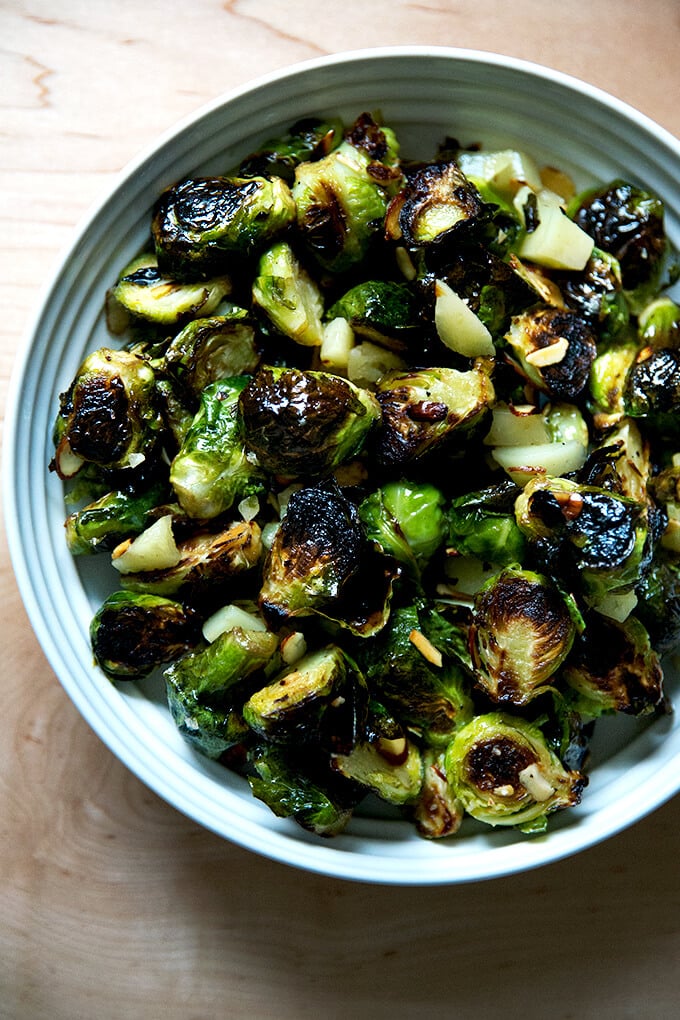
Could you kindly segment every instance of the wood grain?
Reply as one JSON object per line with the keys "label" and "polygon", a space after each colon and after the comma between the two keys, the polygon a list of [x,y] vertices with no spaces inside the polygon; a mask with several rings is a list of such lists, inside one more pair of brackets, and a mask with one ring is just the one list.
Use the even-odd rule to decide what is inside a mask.
{"label": "wood grain", "polygon": [[[33,635],[16,589],[4,533],[0,542],[0,598],[3,609],[2,734],[0,741],[0,1018],[15,1020],[266,1018],[447,1017],[672,1018],[680,1000],[680,894],[677,864],[680,800],[673,801],[623,834],[570,860],[500,881],[440,889],[397,889],[324,879],[257,857],[199,828],[152,794],[114,758],[76,712],[51,671]],[[11,368],[46,281],[86,209],[103,195],[122,166],[166,129],[215,96],[268,70],[321,54],[372,45],[423,43],[488,49],[542,62],[595,83],[635,106],[673,132],[680,133],[680,8],[675,0],[573,0],[567,3],[458,0],[347,2],[322,9],[315,0],[192,1],[5,0],[0,3],[0,218],[2,229],[0,288],[0,406],[4,407]]]}

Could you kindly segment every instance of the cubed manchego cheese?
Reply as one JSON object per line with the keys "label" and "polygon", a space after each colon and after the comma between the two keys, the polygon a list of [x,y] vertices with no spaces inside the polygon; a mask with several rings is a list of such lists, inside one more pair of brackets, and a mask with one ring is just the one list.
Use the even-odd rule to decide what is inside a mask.
{"label": "cubed manchego cheese", "polygon": [[115,549],[112,555],[112,564],[120,573],[133,573],[171,568],[177,565],[181,558],[172,530],[172,516],[168,514],[161,517],[130,542],[123,543]]}
{"label": "cubed manchego cheese", "polygon": [[261,618],[237,605],[233,604],[226,604],[204,621],[202,631],[204,638],[210,643],[214,642],[221,634],[239,628],[245,631],[266,631],[266,625]]}
{"label": "cubed manchego cheese", "polygon": [[355,344],[354,332],[348,321],[342,317],[338,317],[323,325],[323,336],[319,353],[319,360],[323,370],[339,374],[346,375],[347,371],[349,354]]}
{"label": "cubed manchego cheese", "polygon": [[533,193],[536,199],[537,227],[523,238],[518,253],[520,257],[545,267],[560,270],[580,271],[584,269],[593,251],[594,240],[564,213],[560,197],[546,188],[536,192],[526,186],[519,189],[513,203],[522,217],[524,208]]}
{"label": "cubed manchego cheese", "polygon": [[524,446],[506,447],[495,447],[492,451],[492,457],[518,485],[523,486],[534,477],[543,475],[558,477],[582,467],[587,455],[587,448],[577,441],[557,442]]}
{"label": "cubed manchego cheese", "polygon": [[489,330],[463,299],[445,281],[437,280],[435,284],[435,326],[439,337],[446,347],[461,355],[472,358],[495,355],[495,347]]}

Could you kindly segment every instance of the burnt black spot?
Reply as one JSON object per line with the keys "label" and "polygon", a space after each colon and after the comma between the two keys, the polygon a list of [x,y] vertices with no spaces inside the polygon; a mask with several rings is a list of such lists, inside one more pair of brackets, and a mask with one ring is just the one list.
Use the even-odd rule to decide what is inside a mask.
{"label": "burnt black spot", "polygon": [[508,737],[499,737],[477,742],[464,760],[468,779],[477,789],[487,792],[503,786],[511,786],[516,789],[521,785],[518,778],[520,772],[536,762],[536,758],[529,748],[517,744]]}

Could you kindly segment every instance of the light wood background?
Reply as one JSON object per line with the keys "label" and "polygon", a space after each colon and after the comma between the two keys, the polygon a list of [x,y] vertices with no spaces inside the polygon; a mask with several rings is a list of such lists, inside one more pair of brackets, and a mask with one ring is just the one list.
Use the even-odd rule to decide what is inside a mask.
{"label": "light wood background", "polygon": [[[12,576],[4,531],[1,536],[0,797],[0,1017],[15,1020],[266,1018],[516,1018],[670,1018],[680,1015],[680,897],[678,868],[679,798],[604,845],[538,871],[478,885],[423,890],[365,886],[312,876],[258,857],[205,832],[158,799],[120,765],[77,714],[49,668],[27,622]],[[4,404],[10,368],[43,284],[88,206],[103,195],[121,167],[166,128],[212,98],[262,72],[319,54],[372,45],[431,43],[486,49],[533,59],[586,79],[631,103],[672,131],[680,134],[680,5],[677,0],[419,0],[366,0],[324,4],[317,0],[115,0],[0,0],[0,403]]]}

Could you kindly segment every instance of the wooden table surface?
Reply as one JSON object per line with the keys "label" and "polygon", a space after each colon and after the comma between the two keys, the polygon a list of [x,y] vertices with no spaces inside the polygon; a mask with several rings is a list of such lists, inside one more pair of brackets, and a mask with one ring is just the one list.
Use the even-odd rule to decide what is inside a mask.
{"label": "wooden table surface", "polygon": [[[680,1014],[680,906],[678,864],[680,797],[605,844],[540,870],[482,884],[431,889],[376,887],[313,876],[259,857],[205,832],[152,794],[112,756],[77,713],[51,671],[30,628],[13,579],[3,531],[0,571],[4,665],[0,671],[0,1017],[27,1020],[150,1018],[360,1018],[429,1017],[671,1018]],[[119,169],[164,130],[211,98],[265,71],[325,53],[366,46],[411,43],[457,45],[532,59],[584,78],[636,106],[676,134],[680,134],[680,6],[677,0],[419,0],[349,0],[325,7],[316,0],[116,0],[1,0],[0,5],[0,207],[1,227],[0,402],[4,405],[12,363],[45,280],[88,207],[105,193]]]}

